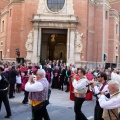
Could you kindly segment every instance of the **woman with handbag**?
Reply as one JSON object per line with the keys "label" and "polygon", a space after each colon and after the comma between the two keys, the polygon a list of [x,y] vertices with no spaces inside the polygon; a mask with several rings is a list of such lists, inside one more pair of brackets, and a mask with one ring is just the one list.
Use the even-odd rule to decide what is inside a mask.
{"label": "woman with handbag", "polygon": [[33,120],[42,120],[44,117],[44,120],[50,120],[46,107],[49,103],[48,98],[48,94],[49,84],[46,78],[45,77],[45,71],[43,69],[39,69],[37,72],[36,76],[36,80],[33,79],[33,75],[32,77],[31,75],[28,81],[25,86],[25,90],[31,93],[29,95],[30,102],[32,106],[32,111],[34,116]]}

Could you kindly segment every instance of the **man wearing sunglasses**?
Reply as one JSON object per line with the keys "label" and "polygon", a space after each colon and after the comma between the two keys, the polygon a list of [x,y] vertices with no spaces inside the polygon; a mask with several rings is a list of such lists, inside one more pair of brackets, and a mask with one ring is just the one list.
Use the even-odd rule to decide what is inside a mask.
{"label": "man wearing sunglasses", "polygon": [[107,80],[107,76],[106,73],[102,72],[100,72],[99,74],[98,72],[98,77],[97,78],[98,82],[93,82],[93,85],[92,85],[94,93],[96,97],[96,105],[94,111],[94,120],[103,120],[102,116],[103,112],[103,110],[100,106],[98,100],[100,96],[101,91],[107,92],[106,93],[106,94],[109,98],[109,96],[108,92],[109,94],[108,89],[108,85],[106,81]]}

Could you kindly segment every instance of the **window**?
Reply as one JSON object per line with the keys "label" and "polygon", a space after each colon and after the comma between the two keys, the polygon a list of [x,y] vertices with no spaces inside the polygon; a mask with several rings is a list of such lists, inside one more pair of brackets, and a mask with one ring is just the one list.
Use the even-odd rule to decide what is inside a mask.
{"label": "window", "polygon": [[108,11],[106,11],[105,13],[105,17],[107,20],[108,16]]}
{"label": "window", "polygon": [[9,13],[10,15],[11,18],[11,14],[12,10],[11,8]]}
{"label": "window", "polygon": [[49,9],[53,12],[60,12],[58,11],[62,10],[63,6],[64,8],[65,0],[47,0],[47,5]]}
{"label": "window", "polygon": [[1,40],[0,45],[3,46],[3,41],[2,42]]}
{"label": "window", "polygon": [[119,26],[120,25],[116,24],[116,34],[119,34]]}
{"label": "window", "polygon": [[4,19],[2,22],[2,29],[1,29],[3,33],[4,31]]}

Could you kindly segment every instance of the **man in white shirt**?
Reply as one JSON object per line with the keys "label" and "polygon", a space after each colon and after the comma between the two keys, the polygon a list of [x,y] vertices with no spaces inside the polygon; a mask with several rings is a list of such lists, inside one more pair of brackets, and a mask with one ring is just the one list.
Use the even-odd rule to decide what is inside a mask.
{"label": "man in white shirt", "polygon": [[86,87],[88,83],[88,81],[85,75],[86,73],[85,69],[81,68],[78,70],[78,74],[80,78],[78,81],[76,78],[74,79],[72,84],[73,84],[75,96],[74,109],[76,115],[75,116],[75,120],[87,120],[87,119],[83,113],[82,113],[81,109],[82,105],[85,100],[87,89],[87,87]]}
{"label": "man in white shirt", "polygon": [[104,72],[100,72],[99,74],[98,72],[98,80],[99,84],[96,82],[92,83],[94,84],[91,86],[95,88],[93,90],[96,97],[96,104],[94,112],[94,120],[103,120],[102,116],[103,112],[103,110],[100,106],[98,100],[98,99],[100,96],[101,91],[108,92],[108,85],[106,81],[107,80],[107,76]]}
{"label": "man in white shirt", "polygon": [[[109,84],[108,88],[111,96],[110,95],[110,99],[106,98],[105,93],[103,92],[101,92],[101,95],[99,99],[99,103],[102,108],[104,108],[103,116],[104,120],[110,120],[110,116],[112,120],[116,119],[117,118],[113,115],[115,114],[118,118],[118,114],[120,111],[119,112],[120,108],[120,87],[119,89],[120,85],[117,81],[112,80],[112,81],[109,82]],[[109,113],[108,115],[108,111],[109,109]],[[111,113],[112,112],[114,113]]]}
{"label": "man in white shirt", "polygon": [[[32,106],[32,107],[36,107],[35,106],[40,104],[44,101],[48,99],[48,94],[49,84],[46,78],[45,77],[45,71],[43,69],[39,69],[37,72],[36,76],[36,80],[33,79],[33,76],[30,76],[29,81],[26,83],[25,88],[26,91],[30,92],[29,96],[30,102]],[[42,120],[44,118],[46,120],[50,120],[46,107],[45,105],[43,108],[36,111],[32,111],[34,115],[34,119],[32,120]]]}

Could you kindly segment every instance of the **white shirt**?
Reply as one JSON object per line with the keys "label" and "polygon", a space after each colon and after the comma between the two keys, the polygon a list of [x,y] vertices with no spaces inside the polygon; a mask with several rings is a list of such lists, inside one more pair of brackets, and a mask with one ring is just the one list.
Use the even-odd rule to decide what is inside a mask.
{"label": "white shirt", "polygon": [[29,92],[38,92],[43,91],[44,87],[43,87],[42,83],[35,80],[34,82],[36,83],[32,83],[32,84],[28,81],[25,86],[25,90]]}
{"label": "white shirt", "polygon": [[108,109],[114,109],[120,107],[120,96],[118,96],[115,98],[108,99],[105,95],[101,95],[99,99],[99,103],[101,107],[101,108]]}
{"label": "white shirt", "polygon": [[38,66],[41,68],[39,69],[42,69],[42,65]]}
{"label": "white shirt", "polygon": [[21,78],[21,76],[16,76],[16,83],[21,84],[22,83]]}
{"label": "white shirt", "polygon": [[[104,84],[100,84],[100,86],[95,86],[93,92],[94,90],[95,95],[96,94],[100,93],[100,90],[103,85]],[[109,85],[105,85],[102,91],[108,93],[109,93],[108,86]],[[100,96],[101,95],[97,95],[98,99]]]}
{"label": "white shirt", "polygon": [[79,83],[78,82],[75,78],[72,83],[73,87],[77,90],[80,90],[86,87],[87,83],[87,79],[86,79],[83,81]]}
{"label": "white shirt", "polygon": [[111,79],[114,80],[115,80],[115,78],[117,74],[117,73],[112,72],[111,75]]}

